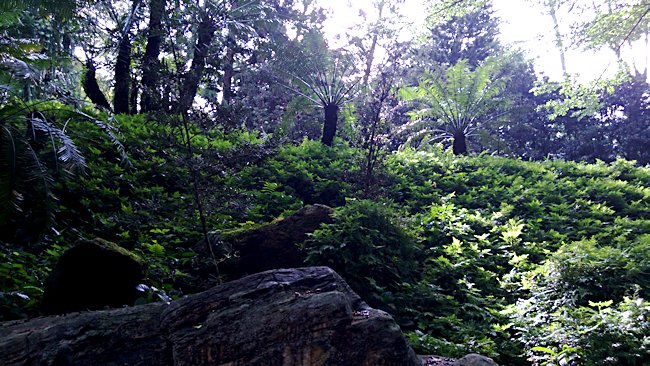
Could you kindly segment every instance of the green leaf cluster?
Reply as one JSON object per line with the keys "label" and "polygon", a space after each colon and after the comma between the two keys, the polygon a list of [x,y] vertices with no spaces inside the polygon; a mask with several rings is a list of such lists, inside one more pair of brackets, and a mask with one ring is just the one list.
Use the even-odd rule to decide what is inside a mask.
{"label": "green leaf cluster", "polygon": [[315,265],[327,265],[343,276],[354,290],[369,304],[393,312],[400,306],[399,292],[419,275],[413,265],[421,256],[421,250],[415,234],[409,227],[407,221],[400,217],[394,207],[388,204],[365,200],[349,199],[345,205],[336,209],[333,216],[334,222],[323,226],[312,234],[310,239],[304,243],[303,248],[307,254],[307,263]]}
{"label": "green leaf cluster", "polygon": [[[5,276],[0,284],[2,315],[8,319],[36,314],[43,281],[58,253],[80,237],[103,237],[137,253],[150,267],[141,302],[166,300],[194,291],[192,271],[206,262],[195,250],[202,233],[189,182],[189,167],[194,167],[210,230],[226,235],[290,214],[306,204],[323,203],[335,207],[334,222],[317,230],[302,246],[308,256],[307,264],[330,265],[368,302],[393,314],[418,352],[457,356],[473,351],[494,357],[502,364],[642,364],[647,361],[647,307],[650,216],[650,171],[625,160],[590,164],[560,161],[533,162],[489,156],[457,156],[441,149],[425,151],[405,150],[388,155],[377,173],[383,185],[371,200],[363,198],[363,150],[338,142],[332,148],[315,141],[277,146],[256,134],[242,131],[225,132],[191,126],[189,135],[196,149],[188,157],[183,133],[172,120],[120,115],[111,121],[113,136],[124,144],[121,152],[100,125],[66,115],[67,127],[88,167],[73,179],[59,179],[53,185],[56,234],[51,232],[37,243],[21,247],[10,241],[3,247],[0,270]],[[57,122],[61,117],[55,113],[49,119]]]}

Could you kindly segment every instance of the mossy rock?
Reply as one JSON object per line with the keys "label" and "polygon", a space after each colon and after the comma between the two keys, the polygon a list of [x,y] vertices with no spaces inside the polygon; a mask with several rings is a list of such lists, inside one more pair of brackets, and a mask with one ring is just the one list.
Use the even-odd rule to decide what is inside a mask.
{"label": "mossy rock", "polygon": [[301,209],[296,214],[279,219],[265,225],[245,231],[230,236],[227,240],[238,256],[236,262],[224,268],[225,271],[237,277],[273,269],[302,267],[306,256],[299,246],[308,238],[308,234],[312,233],[324,223],[331,223],[333,210],[328,206],[316,204]]}
{"label": "mossy rock", "polygon": [[[252,224],[246,227],[213,234],[210,238],[213,252],[218,259],[227,256],[231,257],[219,265],[222,274],[228,280],[240,278],[246,275],[274,269],[303,267],[306,255],[300,246],[321,224],[332,223],[333,209],[324,205],[314,204],[303,208],[293,215],[277,219],[269,223],[260,225]],[[216,272],[210,260],[210,252],[204,241],[200,241],[193,248],[197,253],[199,258],[204,259],[202,267],[190,268],[186,270],[193,278],[185,283],[187,292],[198,292],[211,287],[215,284],[210,280]]]}
{"label": "mossy rock", "polygon": [[139,294],[136,288],[138,284],[143,282],[145,275],[145,266],[138,256],[112,242],[97,238],[97,239],[81,242],[63,253],[54,269],[46,281],[43,304],[43,310],[49,314],[59,314],[77,311],[102,309],[108,307],[120,307],[126,305],[133,305]]}

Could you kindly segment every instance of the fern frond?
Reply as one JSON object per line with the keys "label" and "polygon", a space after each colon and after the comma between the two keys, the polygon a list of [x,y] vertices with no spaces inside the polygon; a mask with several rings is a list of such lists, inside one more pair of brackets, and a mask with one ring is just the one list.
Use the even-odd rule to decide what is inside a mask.
{"label": "fern frond", "polygon": [[132,163],[131,163],[125,148],[117,136],[117,132],[114,126],[115,116],[111,115],[108,122],[94,117],[90,115],[79,110],[76,110],[75,113],[91,121],[104,132],[109,139],[112,144],[117,150],[123,163],[128,166],[132,168]]}
{"label": "fern frond", "polygon": [[[57,157],[57,159],[64,163],[65,170],[69,172],[80,170],[86,167],[86,163],[85,159],[74,142],[70,138],[67,134],[60,129],[54,124],[42,118],[30,118],[30,123],[32,128],[45,133],[52,139],[54,152]],[[57,146],[55,139],[61,144]]]}
{"label": "fern frond", "polygon": [[16,159],[17,147],[11,129],[7,126],[3,124],[0,129],[0,223],[6,222],[10,216],[12,209],[19,209],[14,200],[15,192],[14,187],[16,176]]}
{"label": "fern frond", "polygon": [[[25,138],[21,138],[25,131],[24,123],[26,118],[10,115],[0,119],[0,226],[3,230],[2,237],[9,236],[11,232],[4,232],[13,227],[12,222],[23,220],[36,220],[45,225],[49,225],[54,218],[54,207],[52,203],[55,198],[51,190],[53,180],[44,164],[40,159],[38,154]],[[35,227],[34,232],[39,231]]]}

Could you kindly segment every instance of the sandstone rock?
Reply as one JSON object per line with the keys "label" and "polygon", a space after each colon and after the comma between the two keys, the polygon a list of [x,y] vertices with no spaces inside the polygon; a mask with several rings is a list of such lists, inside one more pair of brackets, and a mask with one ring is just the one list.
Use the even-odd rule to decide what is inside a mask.
{"label": "sandstone rock", "polygon": [[276,270],[255,274],[167,304],[159,303],[120,309],[70,314],[63,316],[5,323],[0,326],[0,364],[7,365],[221,365],[268,365],[297,366],[341,365],[352,366],[411,366],[422,365],[408,345],[399,328],[388,314],[368,307],[335,272],[325,266],[298,269]]}
{"label": "sandstone rock", "polygon": [[235,263],[224,269],[229,273],[238,276],[255,273],[272,269],[299,267],[303,265],[304,255],[297,245],[301,243],[307,239],[307,234],[314,232],[323,223],[332,223],[331,215],[333,210],[326,206],[317,204],[303,208],[293,215],[286,217],[252,230],[239,233],[225,240],[230,242],[234,251],[239,254]]}
{"label": "sandstone rock", "polygon": [[138,296],[137,285],[143,281],[145,275],[144,266],[137,256],[113,243],[100,239],[85,241],[71,248],[62,254],[57,264],[45,283],[43,309],[47,314],[58,314],[91,309],[101,309],[105,307],[119,307],[125,305],[133,305]]}
{"label": "sandstone rock", "polygon": [[468,354],[460,359],[453,363],[454,366],[498,366],[492,359],[478,354]]}
{"label": "sandstone rock", "polygon": [[[211,239],[217,244],[212,246],[215,254],[218,258],[228,254],[234,257],[220,264],[221,274],[225,274],[228,279],[236,279],[246,275],[273,269],[302,267],[304,263],[305,255],[298,245],[306,240],[308,235],[316,230],[322,223],[331,223],[333,210],[327,206],[316,204],[303,208],[293,215],[282,218],[256,228],[228,233],[219,238],[215,235]],[[214,265],[210,259],[210,254],[204,241],[200,241],[194,248],[201,260],[194,264],[194,268],[187,268],[183,270],[191,275],[181,286],[188,292],[197,292],[205,290],[215,285],[214,281],[209,280],[216,274]]]}

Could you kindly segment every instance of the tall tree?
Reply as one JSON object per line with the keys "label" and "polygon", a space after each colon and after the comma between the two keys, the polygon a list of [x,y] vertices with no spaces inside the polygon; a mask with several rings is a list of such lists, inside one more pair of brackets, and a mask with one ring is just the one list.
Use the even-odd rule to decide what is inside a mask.
{"label": "tall tree", "polygon": [[367,88],[364,96],[355,101],[355,112],[359,129],[359,140],[361,148],[365,150],[364,175],[363,181],[364,193],[369,198],[372,194],[372,188],[375,182],[375,170],[380,163],[388,144],[388,138],[392,124],[393,111],[398,104],[398,71],[402,66],[399,62],[398,47],[392,49],[387,62],[381,65],[382,70],[373,80],[371,88]]}
{"label": "tall tree", "polygon": [[217,27],[215,18],[207,8],[200,9],[200,21],[198,25],[196,42],[193,48],[193,56],[189,70],[183,76],[183,81],[180,87],[180,97],[177,107],[177,111],[186,111],[191,107],[198,90],[205,66],[209,48],[214,38]]}
{"label": "tall tree", "polygon": [[546,13],[549,15],[553,23],[554,34],[555,40],[555,44],[560,56],[561,67],[564,75],[568,74],[566,59],[566,48],[564,39],[565,35],[561,31],[560,25],[560,21],[558,15],[559,8],[563,4],[563,0],[543,0],[542,3],[544,5]]}
{"label": "tall tree", "polygon": [[499,31],[499,20],[494,14],[491,1],[476,0],[448,3],[444,2],[432,8],[427,20],[427,31],[423,34],[424,42],[418,50],[416,58],[421,65],[424,61],[423,69],[432,64],[454,65],[462,59],[467,60],[469,67],[475,67],[488,57],[499,53],[501,47],[498,39]]}
{"label": "tall tree", "polygon": [[[579,11],[580,16],[571,26],[573,31],[571,39],[575,45],[589,49],[598,49],[606,47],[612,50],[618,59],[618,72],[612,77],[600,77],[587,83],[579,83],[570,75],[565,74],[565,80],[560,83],[537,83],[534,92],[539,95],[545,94],[551,96],[543,106],[548,112],[551,120],[569,115],[582,121],[586,130],[594,130],[588,125],[594,116],[598,117],[602,110],[609,107],[602,98],[612,94],[614,89],[635,79],[642,80],[647,79],[648,62],[647,53],[641,63],[633,58],[626,59],[622,50],[626,48],[638,47],[640,42],[648,50],[647,42],[650,31],[650,4],[641,0],[603,0],[586,3],[573,0],[544,0],[539,2],[555,8],[557,12]],[[609,135],[605,130],[601,129],[598,134]],[[635,69],[633,74],[629,69]],[[611,140],[610,144],[618,142]]]}
{"label": "tall tree", "polygon": [[225,43],[226,53],[223,62],[222,98],[223,103],[229,104],[232,99],[233,95],[233,79],[235,71],[235,56],[237,53],[237,45],[234,39],[230,36],[228,36]]}
{"label": "tall tree", "polygon": [[[523,52],[508,52],[501,69],[508,77],[503,97],[509,101],[509,112],[499,119],[496,123],[486,124],[478,142],[482,145],[478,149],[529,159],[543,159],[558,154],[562,148],[559,137],[562,129],[562,121],[552,121],[548,119],[546,114],[536,107],[544,104],[552,97],[547,95],[536,95],[531,92],[537,80],[532,61],[526,59]],[[575,122],[575,118],[570,117],[566,120]]]}
{"label": "tall tree", "polygon": [[270,34],[281,28],[285,31],[286,19],[292,19],[292,14],[286,14],[287,9],[293,7],[293,1],[286,2],[273,0],[256,0],[252,1],[229,0],[216,2],[206,2],[199,15],[201,21],[198,28],[196,45],[188,52],[193,55],[190,70],[184,73],[179,104],[181,108],[188,108],[196,95],[202,79],[209,80],[207,87],[214,90],[216,86],[221,87],[219,91],[221,103],[216,100],[209,100],[214,104],[228,104],[234,96],[237,83],[238,65],[242,64],[248,58],[253,62],[257,56],[255,48],[259,45],[270,42]]}
{"label": "tall tree", "polygon": [[[650,165],[650,150],[646,147],[650,146],[650,98],[650,86],[646,76],[641,73],[636,73],[627,80],[621,83],[603,97],[603,107],[595,119],[601,125],[606,126],[606,131],[599,131],[601,136],[606,134],[614,152],[613,156],[619,156],[629,160],[635,160],[641,165]],[[596,156],[602,160],[609,160],[605,157]]]}
{"label": "tall tree", "polygon": [[[362,74],[360,85],[364,87],[369,87],[369,82],[375,66],[385,61],[378,57],[383,54],[385,58],[391,45],[394,44],[399,36],[399,31],[404,27],[403,18],[400,14],[399,10],[403,0],[394,1],[380,0],[374,0],[372,3],[373,7],[370,9],[359,10],[360,16],[363,22],[354,26],[352,30],[356,33],[352,36],[348,35],[349,39],[349,43],[353,48],[359,63]],[[369,17],[374,17],[369,22]]]}
{"label": "tall tree", "polygon": [[87,57],[86,62],[86,70],[82,79],[82,87],[86,94],[89,99],[97,106],[105,108],[111,110],[112,108],[105,95],[99,86],[96,75],[96,67],[93,60]]}
{"label": "tall tree", "polygon": [[578,12],[578,1],[574,0],[527,0],[529,3],[537,5],[540,7],[542,14],[549,17],[553,26],[553,42],[559,54],[561,68],[564,76],[570,75],[569,74],[567,63],[567,51],[568,35],[569,31],[564,28],[568,29],[569,25],[564,18],[565,15],[574,14]]}
{"label": "tall tree", "polygon": [[441,67],[437,72],[427,73],[421,78],[419,86],[400,89],[400,95],[403,100],[415,102],[417,109],[410,113],[413,121],[401,128],[413,138],[430,138],[434,140],[451,140],[454,154],[459,155],[468,153],[467,140],[481,125],[490,121],[503,114],[503,110],[499,108],[504,102],[500,97],[506,83],[506,77],[500,74],[500,62],[495,58],[487,58],[485,62],[472,70],[468,61],[462,60],[454,65],[447,67]]}
{"label": "tall tree", "polygon": [[161,98],[159,86],[160,78],[160,66],[159,58],[163,36],[163,27],[162,22],[166,6],[166,0],[149,0],[149,22],[147,32],[147,42],[142,62],[142,92],[140,108],[142,112],[147,112],[156,110],[160,108],[160,100]]}
{"label": "tall tree", "polygon": [[133,0],[130,10],[122,24],[122,27],[119,33],[119,38],[117,46],[117,57],[115,63],[114,86],[113,107],[114,113],[130,113],[129,103],[130,99],[131,69],[131,52],[132,48],[131,29],[136,22],[138,13],[143,0]]}
{"label": "tall tree", "polygon": [[[576,45],[591,49],[598,49],[606,47],[613,51],[619,61],[626,62],[631,65],[636,73],[647,75],[648,63],[648,45],[650,34],[650,4],[642,0],[603,0],[584,4],[581,9],[584,14],[574,27],[573,40]],[[645,48],[645,56],[640,66],[633,56],[627,60],[623,56],[623,52],[626,48],[631,50],[641,46]]]}

